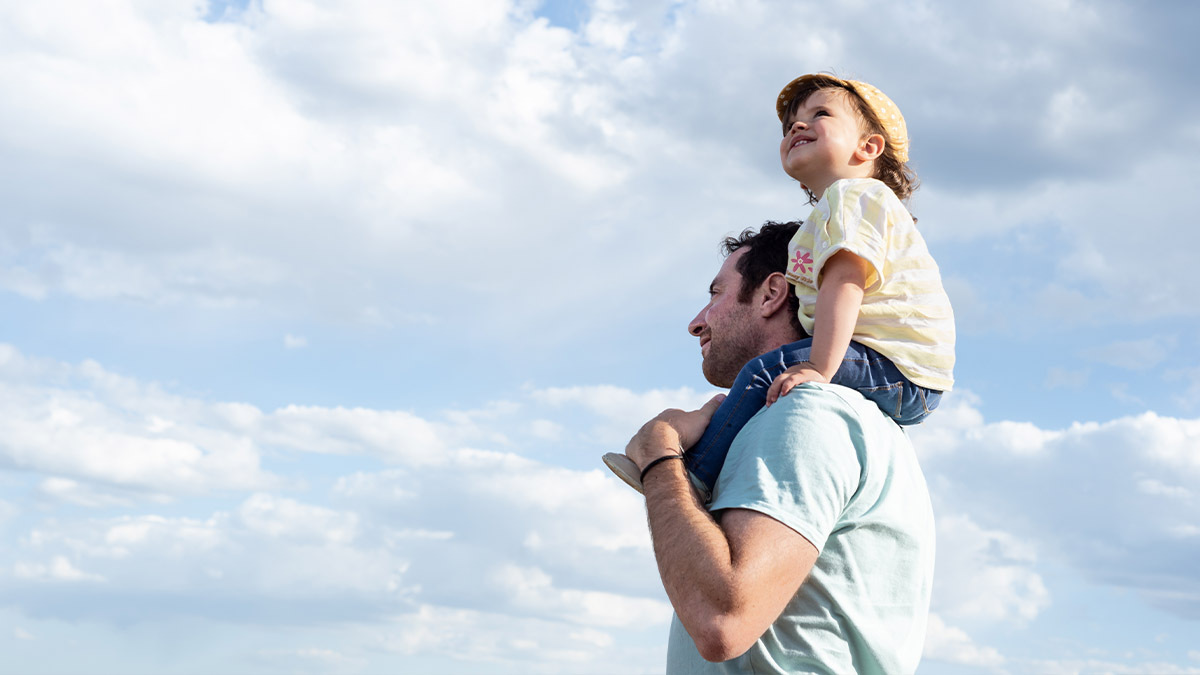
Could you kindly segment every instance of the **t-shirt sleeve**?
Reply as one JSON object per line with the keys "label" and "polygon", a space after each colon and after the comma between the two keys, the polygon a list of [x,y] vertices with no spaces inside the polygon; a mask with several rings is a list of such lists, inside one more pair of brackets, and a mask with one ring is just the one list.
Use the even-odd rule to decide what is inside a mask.
{"label": "t-shirt sleeve", "polygon": [[717,481],[711,511],[732,508],[744,508],[762,513],[786,525],[803,536],[820,551],[836,527],[861,482],[862,469],[852,431],[859,426],[849,419],[855,412],[836,394],[811,384],[802,384],[750,420],[735,439]]}
{"label": "t-shirt sleeve", "polygon": [[871,268],[871,274],[867,281],[867,291],[883,284],[884,265],[888,251],[888,232],[891,222],[891,210],[904,207],[885,184],[875,180],[842,180],[834,183],[824,194],[828,216],[814,234],[814,278],[819,282],[823,265],[835,253],[845,249],[865,260]]}

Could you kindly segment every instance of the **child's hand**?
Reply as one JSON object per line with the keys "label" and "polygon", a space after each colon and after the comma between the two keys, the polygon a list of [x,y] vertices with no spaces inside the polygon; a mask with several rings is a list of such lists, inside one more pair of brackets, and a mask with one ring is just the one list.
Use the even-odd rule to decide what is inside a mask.
{"label": "child's hand", "polygon": [[773,381],[766,395],[766,406],[769,406],[781,397],[785,395],[794,387],[802,383],[812,381],[824,383],[828,383],[828,379],[817,370],[808,362],[803,362],[789,368]]}

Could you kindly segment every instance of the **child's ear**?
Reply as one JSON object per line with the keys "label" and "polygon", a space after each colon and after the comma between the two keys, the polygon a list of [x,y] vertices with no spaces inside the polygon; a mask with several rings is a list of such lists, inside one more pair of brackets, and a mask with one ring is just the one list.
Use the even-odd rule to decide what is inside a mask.
{"label": "child's ear", "polygon": [[855,152],[855,157],[861,161],[871,161],[879,158],[882,154],[886,146],[886,142],[884,138],[881,134],[869,134],[861,140],[858,147]]}

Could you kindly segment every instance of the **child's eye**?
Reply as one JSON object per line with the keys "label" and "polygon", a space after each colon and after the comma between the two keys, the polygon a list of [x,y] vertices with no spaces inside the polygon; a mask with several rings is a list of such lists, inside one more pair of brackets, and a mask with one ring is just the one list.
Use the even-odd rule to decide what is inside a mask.
{"label": "child's eye", "polygon": [[819,110],[814,113],[814,117],[826,116],[830,116],[830,112],[823,110]]}

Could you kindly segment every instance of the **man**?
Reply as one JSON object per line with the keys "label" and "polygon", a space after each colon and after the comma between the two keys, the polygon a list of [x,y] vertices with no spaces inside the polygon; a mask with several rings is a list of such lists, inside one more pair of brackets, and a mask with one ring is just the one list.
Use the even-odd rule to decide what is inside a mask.
{"label": "man", "polygon": [[[690,484],[682,462],[673,458],[699,438],[722,397],[717,397],[695,412],[668,410],[643,425],[625,451],[641,470],[650,528],[661,577],[675,612],[668,645],[668,672],[910,673],[916,670],[924,640],[934,557],[933,519],[927,487],[905,432],[858,392],[837,385],[805,383],[756,415],[737,436],[719,476],[707,511]],[[710,300],[688,327],[700,341],[704,376],[716,386],[729,387],[742,366],[753,357],[800,338],[793,293],[784,276],[786,245],[798,225],[767,223],[758,234],[749,230],[725,242],[727,257],[710,287]]]}

